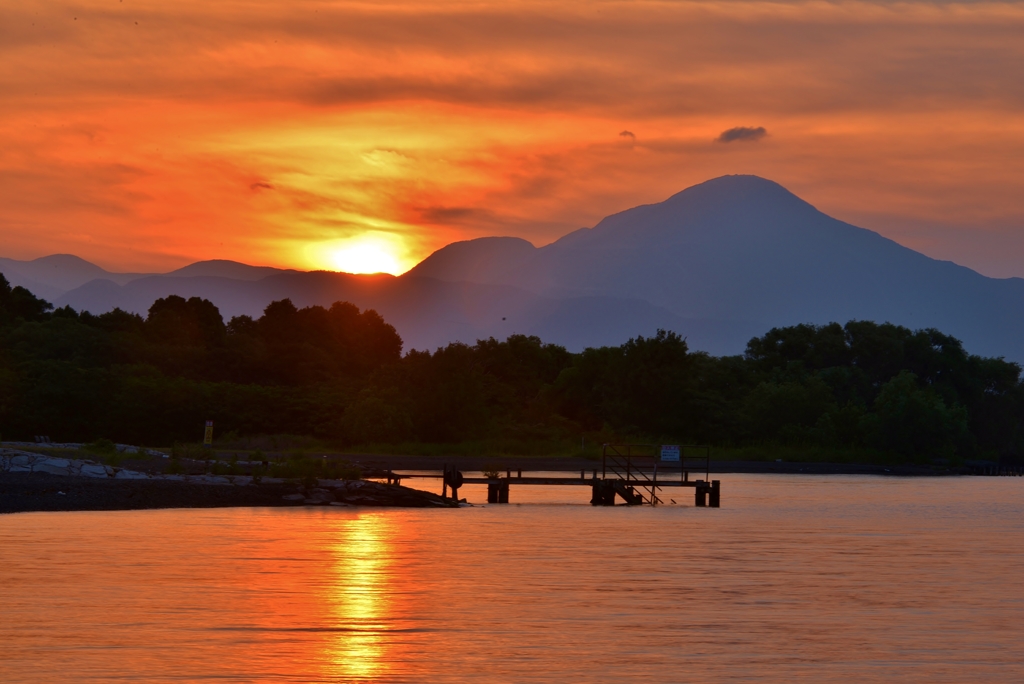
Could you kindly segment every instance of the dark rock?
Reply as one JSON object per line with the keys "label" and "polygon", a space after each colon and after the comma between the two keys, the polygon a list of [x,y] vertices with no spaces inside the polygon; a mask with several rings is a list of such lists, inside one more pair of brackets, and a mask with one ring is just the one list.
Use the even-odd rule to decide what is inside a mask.
{"label": "dark rock", "polygon": [[457,503],[449,499],[445,499],[435,494],[398,485],[393,485],[361,480],[345,481],[335,491],[335,496],[338,501],[352,505],[369,506],[413,507],[457,507]]}

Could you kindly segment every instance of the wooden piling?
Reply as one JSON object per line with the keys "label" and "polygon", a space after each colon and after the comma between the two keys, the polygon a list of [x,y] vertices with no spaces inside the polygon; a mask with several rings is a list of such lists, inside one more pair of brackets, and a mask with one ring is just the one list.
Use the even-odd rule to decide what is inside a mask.
{"label": "wooden piling", "polygon": [[705,507],[707,504],[707,492],[705,488],[705,482],[702,480],[697,480],[694,488],[695,494],[695,506],[700,507]]}
{"label": "wooden piling", "polygon": [[[452,493],[452,498],[458,502],[458,490],[462,485],[464,481],[464,476],[454,464],[450,469],[445,463],[443,479],[444,484],[451,487]],[[442,497],[446,494],[443,486]]]}
{"label": "wooden piling", "polygon": [[720,506],[720,481],[716,480],[711,480],[711,487],[709,495],[709,503],[710,507],[719,508]]}
{"label": "wooden piling", "polygon": [[605,479],[595,480],[592,486],[592,495],[591,504],[597,506],[597,505],[606,506],[614,506],[616,491],[615,493],[614,481]]}

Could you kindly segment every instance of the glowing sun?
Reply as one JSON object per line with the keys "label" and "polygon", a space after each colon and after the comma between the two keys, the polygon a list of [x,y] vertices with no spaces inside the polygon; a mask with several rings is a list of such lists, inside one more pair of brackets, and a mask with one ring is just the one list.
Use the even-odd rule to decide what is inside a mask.
{"label": "glowing sun", "polygon": [[405,255],[405,246],[400,238],[394,235],[369,233],[354,238],[337,240],[312,246],[310,258],[318,268],[356,274],[385,273],[397,275],[407,270],[411,265]]}

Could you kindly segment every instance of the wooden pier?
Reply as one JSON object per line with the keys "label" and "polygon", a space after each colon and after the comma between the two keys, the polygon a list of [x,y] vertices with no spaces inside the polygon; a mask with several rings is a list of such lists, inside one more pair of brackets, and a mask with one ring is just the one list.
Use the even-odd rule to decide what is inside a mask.
{"label": "wooden pier", "polygon": [[487,484],[488,503],[508,503],[512,485],[541,486],[591,486],[591,505],[612,506],[620,499],[627,505],[658,505],[665,502],[660,495],[663,488],[693,488],[695,506],[720,508],[720,481],[709,478],[710,450],[707,446],[645,445],[604,444],[602,451],[601,469],[581,470],[579,476],[522,476],[522,470],[506,470],[505,474],[492,473],[484,477],[467,477],[455,466],[446,465],[440,474],[405,474],[388,471],[387,481],[398,483],[407,478],[439,478],[443,479],[442,496],[458,499],[458,489],[467,484]]}

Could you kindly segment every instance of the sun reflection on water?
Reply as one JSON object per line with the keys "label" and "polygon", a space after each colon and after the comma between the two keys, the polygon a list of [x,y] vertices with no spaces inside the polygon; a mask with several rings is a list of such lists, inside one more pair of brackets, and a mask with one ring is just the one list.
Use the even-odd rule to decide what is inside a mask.
{"label": "sun reflection on water", "polygon": [[327,675],[348,680],[376,680],[389,673],[387,633],[391,627],[392,609],[390,596],[393,580],[392,521],[385,515],[369,514],[338,521],[336,540],[332,546],[334,582],[326,598],[328,613],[336,628],[328,641],[326,659],[328,670]]}

